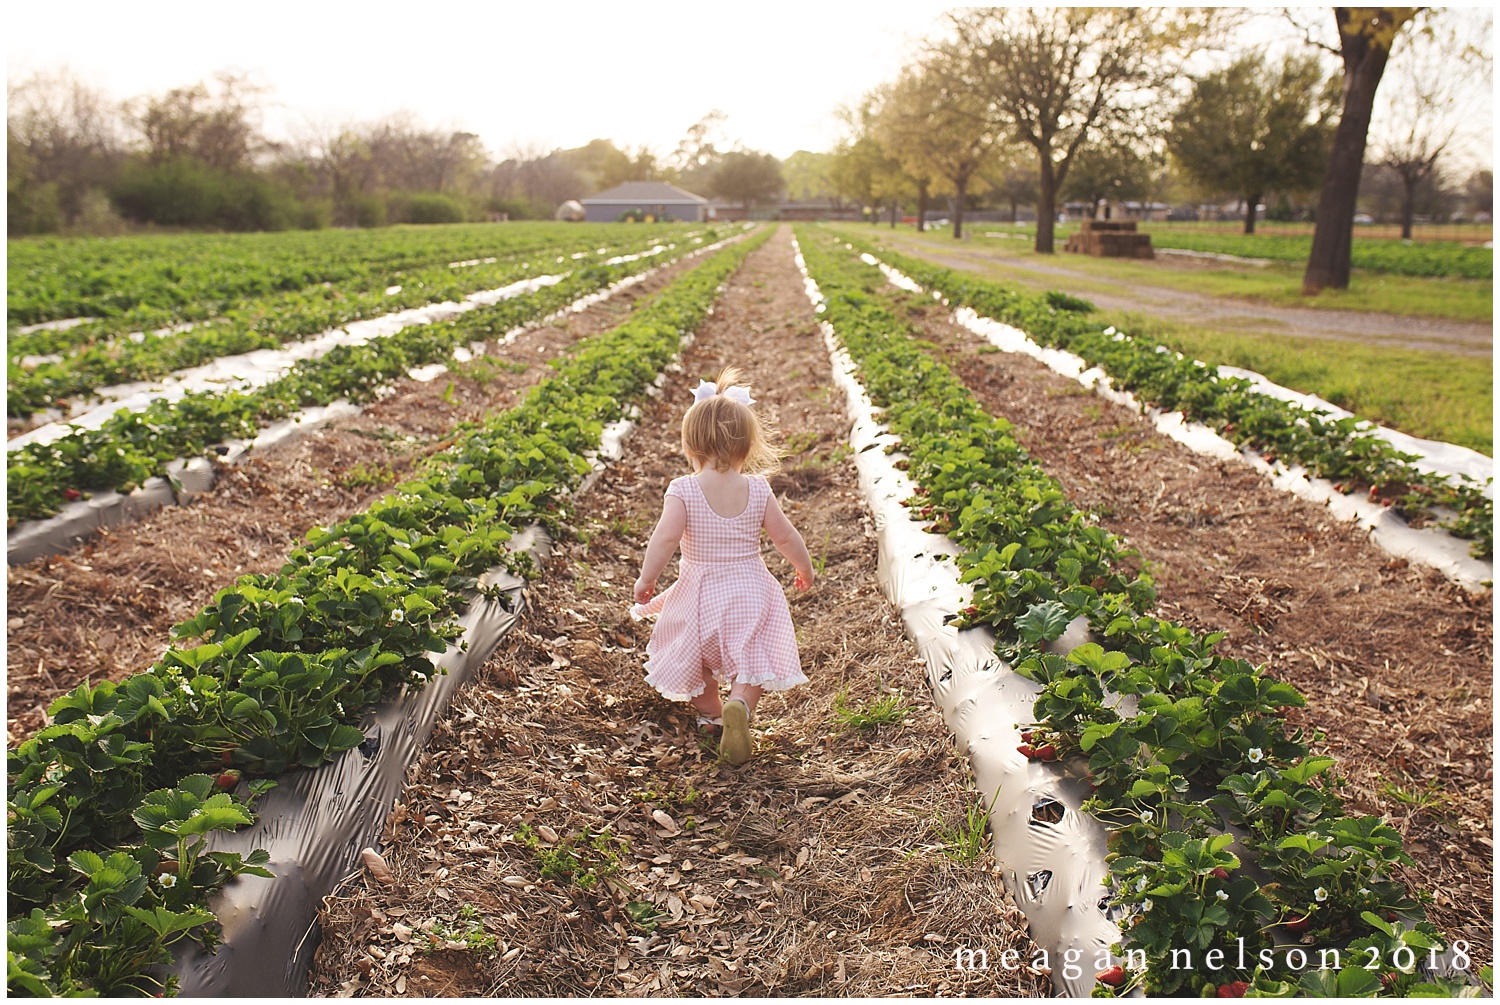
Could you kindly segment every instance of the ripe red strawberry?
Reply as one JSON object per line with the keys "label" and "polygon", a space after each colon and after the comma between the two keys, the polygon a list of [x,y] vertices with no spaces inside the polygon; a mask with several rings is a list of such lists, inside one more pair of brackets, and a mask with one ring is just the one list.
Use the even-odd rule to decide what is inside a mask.
{"label": "ripe red strawberry", "polygon": [[1034,757],[1034,748],[1028,743],[1024,743],[1015,748],[1030,760]]}
{"label": "ripe red strawberry", "polygon": [[1114,987],[1118,987],[1123,984],[1125,977],[1124,970],[1121,965],[1114,965],[1104,970],[1096,973],[1096,981]]}
{"label": "ripe red strawberry", "polygon": [[1235,981],[1218,986],[1216,996],[1220,998],[1233,998],[1244,997],[1248,989],[1249,985],[1247,981]]}
{"label": "ripe red strawberry", "polygon": [[70,501],[75,501],[81,498],[82,493],[78,489],[69,487],[63,490],[63,494],[66,499]]}
{"label": "ripe red strawberry", "polygon": [[233,748],[227,748],[221,752],[221,761],[226,766],[233,766]]}
{"label": "ripe red strawberry", "polygon": [[1035,755],[1043,761],[1049,762],[1056,760],[1058,756],[1055,745],[1048,743],[1035,748]]}
{"label": "ripe red strawberry", "polygon": [[1229,879],[1229,875],[1228,871],[1221,867],[1213,869],[1210,875],[1214,877],[1223,880]]}
{"label": "ripe red strawberry", "polygon": [[1392,988],[1396,981],[1396,974],[1393,972],[1385,972],[1380,975],[1380,983],[1388,990]]}
{"label": "ripe red strawberry", "polygon": [[227,790],[233,789],[238,783],[240,779],[240,771],[231,769],[219,774],[216,779],[216,784],[221,788]]}
{"label": "ripe red strawberry", "polygon": [[1301,915],[1295,915],[1287,920],[1283,925],[1290,931],[1298,933],[1307,931],[1311,924],[1306,917]]}
{"label": "ripe red strawberry", "polygon": [[1026,731],[1021,733],[1021,739],[1027,743],[1031,743],[1035,737],[1035,733],[1032,731]]}

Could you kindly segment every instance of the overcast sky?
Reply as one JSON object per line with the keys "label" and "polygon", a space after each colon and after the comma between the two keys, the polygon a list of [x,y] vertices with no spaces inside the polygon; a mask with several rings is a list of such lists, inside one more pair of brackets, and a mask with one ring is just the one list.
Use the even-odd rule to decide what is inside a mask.
{"label": "overcast sky", "polygon": [[[147,0],[137,2],[19,3],[7,9],[7,77],[15,83],[33,71],[69,70],[112,97],[124,99],[210,79],[218,71],[244,72],[267,89],[264,129],[275,140],[407,110],[423,125],[474,131],[493,155],[578,146],[597,136],[668,155],[690,126],[714,108],[725,112],[725,138],[784,158],[798,149],[829,150],[839,136],[834,111],[894,75],[951,5],[920,0],[819,3],[679,3],[479,2],[455,0],[415,3],[263,0],[249,5]],[[1485,84],[1482,160],[1490,161],[1490,85]],[[1286,34],[1267,20],[1266,37]]]}

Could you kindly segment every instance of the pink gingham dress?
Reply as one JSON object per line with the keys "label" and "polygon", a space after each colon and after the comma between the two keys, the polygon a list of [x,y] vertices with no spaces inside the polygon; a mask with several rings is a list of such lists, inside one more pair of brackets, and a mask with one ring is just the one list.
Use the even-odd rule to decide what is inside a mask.
{"label": "pink gingham dress", "polygon": [[630,613],[638,619],[659,614],[647,648],[646,681],[671,700],[689,700],[706,690],[705,670],[722,682],[758,685],[768,690],[782,690],[808,681],[802,670],[789,611],[781,584],[771,575],[760,555],[761,530],[771,490],[764,476],[748,476],[749,500],[741,514],[728,519],[712,511],[695,476],[683,476],[671,481],[665,495],[681,499],[687,509],[678,580],[644,605],[633,605]]}

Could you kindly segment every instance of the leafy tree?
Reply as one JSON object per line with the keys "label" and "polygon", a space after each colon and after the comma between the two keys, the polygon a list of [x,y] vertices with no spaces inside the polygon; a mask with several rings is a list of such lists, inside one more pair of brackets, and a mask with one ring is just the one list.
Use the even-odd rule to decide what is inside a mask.
{"label": "leafy tree", "polygon": [[1152,113],[1160,92],[1178,73],[1178,58],[1199,47],[1215,17],[1210,10],[1134,8],[1005,7],[964,9],[951,15],[963,50],[973,62],[972,83],[980,106],[993,118],[992,131],[1006,130],[1035,150],[1039,164],[1036,251],[1053,253],[1057,198],[1077,153],[1091,136],[1098,137],[1122,127],[1131,132]]}
{"label": "leafy tree", "polygon": [[872,135],[884,153],[909,180],[917,202],[917,230],[923,231],[930,197],[942,178],[931,156],[933,98],[925,89],[927,85],[920,72],[909,70],[903,72],[896,82],[878,89],[870,98]]}
{"label": "leafy tree", "polygon": [[781,168],[787,187],[788,198],[795,201],[810,201],[824,199],[837,201],[841,194],[831,178],[834,155],[830,153],[798,150],[781,163]]}
{"label": "leafy tree", "polygon": [[785,186],[778,161],[772,154],[732,151],[721,157],[710,179],[709,192],[714,196],[741,203],[747,214],[754,203],[777,200]]}
{"label": "leafy tree", "polygon": [[974,80],[974,65],[961,48],[948,42],[934,45],[917,64],[905,68],[884,96],[875,131],[882,145],[919,190],[919,228],[924,217],[927,189],[940,180],[950,186],[954,197],[953,233],[956,238],[962,235],[963,215],[971,182],[992,162],[1001,135],[987,113],[987,94]]}
{"label": "leafy tree", "polygon": [[1100,203],[1106,201],[1146,200],[1152,190],[1153,158],[1140,152],[1133,142],[1121,141],[1090,145],[1079,151],[1061,193],[1065,199],[1091,203],[1090,216],[1097,215]]}
{"label": "leafy tree", "polygon": [[1357,203],[1358,189],[1376,93],[1398,35],[1416,16],[1420,8],[1337,8],[1333,10],[1339,41],[1338,53],[1343,63],[1342,108],[1324,172],[1310,254],[1303,278],[1303,293],[1314,294],[1325,288],[1348,289],[1353,221]]}
{"label": "leafy tree", "polygon": [[728,116],[721,110],[715,109],[691,126],[665,163],[664,178],[693,192],[708,191],[710,180],[725,149],[731,146],[723,128]]}
{"label": "leafy tree", "polygon": [[883,209],[890,208],[893,220],[900,203],[912,193],[912,187],[900,164],[877,139],[876,124],[883,98],[878,88],[863,97],[856,107],[840,107],[838,115],[845,127],[845,134],[835,149],[830,176],[840,191],[856,198],[862,207],[868,207],[872,224],[877,223]]}
{"label": "leafy tree", "polygon": [[1169,141],[1171,153],[1181,170],[1203,189],[1236,193],[1245,203],[1244,234],[1255,233],[1256,207],[1267,193],[1315,188],[1327,159],[1337,95],[1313,56],[1289,56],[1278,69],[1253,54],[1196,80],[1192,91],[1173,116]]}
{"label": "leafy tree", "polygon": [[993,163],[981,172],[982,180],[989,186],[991,194],[997,200],[1010,206],[1010,223],[1017,222],[1019,205],[1035,205],[1038,197],[1037,174],[1027,148],[1015,144],[1000,149]]}

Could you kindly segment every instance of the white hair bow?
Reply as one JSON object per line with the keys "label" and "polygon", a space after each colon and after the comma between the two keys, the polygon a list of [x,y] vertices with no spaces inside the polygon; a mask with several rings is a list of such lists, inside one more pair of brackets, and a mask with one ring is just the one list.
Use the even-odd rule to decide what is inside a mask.
{"label": "white hair bow", "polygon": [[[716,383],[700,379],[700,383],[693,391],[695,404],[720,393]],[[749,394],[748,388],[736,385],[728,388],[723,392],[725,396],[747,406],[752,405],[754,401]]]}

